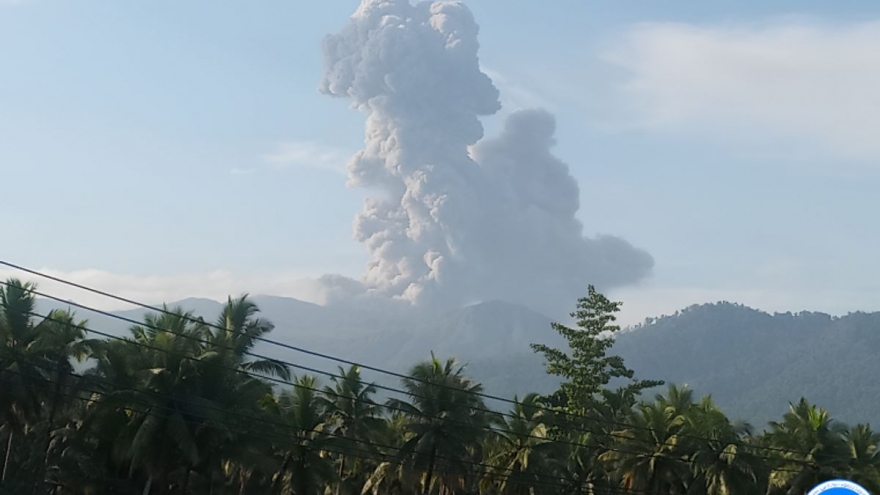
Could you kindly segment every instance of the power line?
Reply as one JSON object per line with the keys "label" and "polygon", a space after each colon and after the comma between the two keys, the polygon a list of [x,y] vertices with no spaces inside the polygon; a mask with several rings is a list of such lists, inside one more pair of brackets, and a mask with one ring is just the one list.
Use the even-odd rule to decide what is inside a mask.
{"label": "power line", "polygon": [[[15,269],[43,278],[99,295],[156,312],[171,315],[175,314],[165,308],[161,308],[70,281],[15,264],[4,260],[0,260],[0,265]],[[303,354],[353,366],[402,379],[424,382],[424,381],[412,376],[372,366],[362,364],[352,361],[264,337],[258,336],[255,340]],[[483,398],[511,404],[515,404],[514,400],[480,392],[473,392]],[[228,329],[206,322],[197,318],[185,317],[190,321],[223,331],[229,331]],[[113,317],[118,315],[109,314],[97,309],[85,307],[70,301],[65,301],[60,298],[56,300]],[[442,383],[435,385],[443,387]]]}
{"label": "power line", "polygon": [[[434,455],[435,459],[454,462],[435,464],[436,472],[447,472],[451,474],[468,474],[457,471],[442,471],[443,467],[463,464],[490,469],[492,472],[483,472],[482,475],[497,475],[499,471],[512,473],[507,476],[506,481],[534,486],[569,488],[568,484],[558,482],[558,477],[536,473],[528,473],[528,476],[534,476],[538,478],[554,478],[555,482],[540,482],[510,479],[517,472],[513,469],[478,462],[452,458],[441,455]],[[275,426],[326,436],[341,438],[353,443],[373,446],[378,448],[397,451],[403,454],[412,454],[405,448],[357,439],[312,428],[305,428],[264,418],[252,416],[222,408],[213,408],[223,412],[238,415],[250,420]],[[344,455],[351,455],[351,451],[365,453],[370,455],[352,455],[357,458],[382,462],[391,461],[406,463],[402,458],[388,455],[373,451],[349,447],[345,450],[334,450],[324,445],[314,450]],[[129,398],[124,401],[148,407],[148,411],[118,404],[110,404],[110,407],[139,414],[164,418],[167,417],[151,411],[157,409],[169,412],[185,413],[173,407],[150,402],[136,401]],[[17,375],[33,381],[44,382],[46,386],[38,387],[58,395],[90,403],[99,402],[92,398],[87,398],[50,389],[48,385],[60,385],[58,381],[11,370],[4,370],[0,373]],[[113,387],[118,391],[128,391],[168,399],[177,403],[194,404],[166,394],[126,388]],[[108,397],[112,400],[116,399],[106,391],[90,389],[72,385],[75,390],[88,393],[103,398]],[[238,432],[268,440],[277,440],[277,436],[257,433],[251,430],[242,430]],[[206,425],[207,417],[202,421],[189,420],[182,416],[181,421],[190,425],[211,427],[211,424]],[[215,420],[210,420],[214,428],[221,424],[233,431],[231,423]],[[639,493],[632,491],[606,491],[602,493]],[[71,374],[91,382],[93,377]],[[301,436],[285,436],[296,441],[302,441]]]}
{"label": "power line", "polygon": [[[58,297],[30,288],[28,292],[60,302],[149,329],[163,332],[205,344],[228,350],[236,350],[229,346],[224,346],[212,341],[195,336],[162,328],[132,319],[70,301],[66,301]],[[245,350],[242,354],[264,360],[271,361],[308,372],[339,379],[345,379],[345,376],[273,358]],[[111,339],[120,340],[140,346],[145,346],[153,350],[175,354],[166,350],[85,327],[85,331]],[[309,388],[291,381],[250,372],[246,370],[226,368],[255,377],[259,377],[279,384]],[[430,399],[404,390],[375,383],[370,383],[375,388],[416,398]],[[477,394],[472,391],[414,378],[413,380],[418,382],[464,394]],[[484,408],[471,406],[473,410],[493,415],[518,419],[517,415]],[[173,316],[206,325],[204,320],[189,318],[185,315],[167,311],[163,313]],[[570,444],[576,446],[592,448],[597,447],[606,448],[600,444],[590,445],[558,439],[557,442]],[[586,433],[595,433],[594,431],[572,425],[568,425],[569,429]],[[31,312],[30,316],[52,319],[47,315]],[[405,413],[407,411],[385,404],[385,408]],[[535,405],[527,406],[545,412],[552,410]],[[620,437],[620,433],[608,432],[609,437]],[[198,360],[190,356],[177,355],[185,359]],[[210,326],[229,332],[235,331],[216,326]],[[494,431],[512,433],[511,431],[502,429],[494,429]],[[440,399],[444,403],[453,403],[448,399]],[[425,417],[429,419],[439,419],[450,420],[437,417]],[[0,283],[9,286],[8,282],[0,281]],[[544,440],[543,437],[531,436],[534,438]],[[319,389],[312,389],[317,392],[325,392]],[[515,400],[510,403],[518,404]]]}
{"label": "power line", "polygon": [[[411,453],[405,449],[399,447],[356,439],[315,429],[311,429],[269,420],[265,418],[250,416],[239,412],[221,408],[212,408],[228,413],[243,417],[250,420],[271,425],[298,430],[307,433],[315,433],[321,435],[343,438],[353,443],[369,445],[385,449],[396,450],[403,453]],[[513,475],[513,469],[478,462],[449,458],[438,454],[437,459],[454,461],[460,463],[491,469],[491,473],[482,473],[486,475],[497,475],[498,470],[511,473],[508,477]],[[175,396],[154,392],[120,387],[111,385],[117,391],[130,391],[135,393],[164,398],[182,404],[192,403]],[[157,408],[168,411],[184,413],[175,408],[150,402],[132,401],[129,397],[128,402],[132,402],[146,406],[152,409]],[[32,380],[38,380],[48,384],[60,384],[60,382],[10,370],[5,370],[0,373],[6,373],[20,375]],[[109,395],[107,391],[101,391],[84,388],[76,385],[71,387],[79,391],[87,392],[100,397],[107,397],[116,398]],[[112,407],[128,411],[151,415],[157,414],[125,406],[111,404]],[[385,455],[379,458],[367,456],[356,456],[355,457],[380,461],[396,460],[400,461],[401,459]],[[96,380],[94,376],[84,376],[68,372],[65,373],[87,381],[108,383],[106,380]],[[98,402],[94,400],[52,390],[53,393],[63,396],[73,398],[87,402]],[[661,455],[658,457],[666,457],[667,459],[690,464],[695,461]],[[320,450],[345,455],[350,455],[349,451],[340,451],[321,447]],[[567,488],[571,485],[556,482],[552,484],[543,483],[544,486],[550,486]],[[541,484],[533,481],[517,480],[507,480],[509,481],[541,486]],[[229,427],[229,423],[213,419],[209,422]],[[528,473],[528,476],[558,478],[554,476],[542,475],[538,473]],[[183,419],[186,423],[204,426],[202,422]],[[776,472],[786,472],[799,473],[799,471],[776,468]],[[357,452],[365,452],[376,456],[376,452],[353,448]],[[44,366],[35,366],[39,368],[57,372],[57,370]],[[635,493],[633,490],[620,492],[603,492],[606,493]],[[276,439],[270,436],[255,434],[265,439]],[[253,431],[247,430],[243,432],[251,435],[255,435]],[[300,441],[302,437],[287,437]],[[616,450],[617,452],[630,453],[626,451]],[[205,408],[203,403],[198,406]]]}
{"label": "power line", "polygon": [[[342,438],[353,443],[369,445],[391,450],[405,451],[398,447],[345,437],[316,429],[310,429],[257,417],[247,416],[251,420],[301,431],[305,433],[313,433],[325,436]],[[110,407],[134,413],[165,418],[165,416],[151,412],[156,409],[184,414],[184,412],[170,406],[147,402],[133,400],[129,397],[125,402],[137,404],[147,407],[147,410],[111,403]],[[90,403],[96,403],[94,396],[105,398],[109,397],[111,401],[116,399],[106,391],[102,391],[78,387],[72,387],[79,391],[91,393],[93,398],[82,397],[75,395],[58,392],[58,395],[75,399]],[[184,417],[180,420],[189,425],[212,427],[216,429],[220,426],[231,427],[230,423],[206,418],[202,421],[189,420]],[[392,456],[368,450],[348,447],[353,451],[373,454],[373,457],[355,456],[359,458],[379,461],[400,460]],[[165,398],[178,403],[188,404],[192,403],[167,395],[132,389],[117,389],[115,391],[129,391],[137,393]],[[37,380],[50,384],[58,384],[59,382],[34,376],[19,372],[7,370],[2,373],[19,375],[30,380]],[[251,430],[242,430],[238,432],[268,440],[277,440],[276,436],[257,433]],[[348,454],[349,450],[344,451],[334,450],[323,446],[315,450],[341,454]],[[301,437],[285,435],[289,438],[299,441],[305,440]],[[452,459],[444,456],[436,456],[436,459],[445,460]],[[233,411],[220,409],[227,413],[238,414]],[[47,387],[41,387],[45,390],[55,391]],[[470,465],[470,461],[460,461]]]}
{"label": "power line", "polygon": [[[275,383],[297,387],[331,396],[352,400],[353,398],[328,390],[322,390],[284,379],[268,376],[242,369],[214,364],[215,366],[251,377],[267,380]],[[84,331],[114,340],[160,352],[191,361],[202,362],[199,358],[171,351],[141,342],[117,336],[81,325]],[[234,351],[232,347],[219,345],[215,342],[179,332],[172,331],[119,316],[119,318],[143,327],[189,339],[200,343]],[[639,453],[609,446],[599,442],[590,444],[561,439],[553,439],[551,442],[592,449],[597,448],[627,454],[639,454]],[[503,413],[471,406],[472,410],[515,419],[521,418],[511,413]],[[370,384],[375,387],[406,395],[415,398],[429,399],[430,398],[393,388]],[[467,427],[473,427],[473,425],[438,416],[420,415],[425,419],[441,420]],[[286,363],[293,367],[301,368],[334,377],[344,379],[344,376],[300,366],[292,363]],[[502,428],[494,428],[487,425],[479,428],[496,433],[511,433],[519,435],[519,433]],[[379,405],[385,409],[411,415],[411,411],[387,404]],[[36,312],[29,312],[29,316],[41,318],[58,323],[67,323]],[[630,439],[619,432],[606,432],[609,437],[613,438]],[[594,433],[589,430],[566,425],[568,429],[585,432]],[[527,438],[548,441],[547,437],[541,437],[529,434]],[[55,297],[32,289],[29,292],[47,297]],[[264,359],[271,359],[261,355],[245,352],[245,354]],[[712,438],[692,436],[704,441],[718,441]],[[769,457],[753,455],[753,457],[766,460],[775,460]],[[472,393],[462,389],[453,389],[460,393]],[[742,443],[748,448],[763,447]],[[787,453],[798,453],[790,450],[778,449]],[[110,312],[106,314],[111,317],[117,317]],[[0,283],[9,286],[7,282],[0,281]],[[441,386],[428,381],[433,386]],[[450,400],[442,401],[450,404]]]}
{"label": "power line", "polygon": [[[421,413],[416,416],[424,419],[433,420],[439,420],[471,428],[475,428],[492,433],[507,433],[547,442],[587,448],[591,449],[596,448],[627,454],[639,454],[639,452],[625,450],[598,443],[589,444],[562,439],[551,439],[530,434],[525,434],[502,428],[493,427],[489,425],[475,427],[471,424],[441,416],[432,416]],[[352,400],[356,402],[367,402],[353,397],[340,394],[332,390],[322,389],[307,386],[300,383],[264,375],[239,368],[235,368],[228,366],[222,366],[212,363],[213,366],[254,378],[291,386],[334,397]],[[141,342],[116,336],[81,325],[83,331],[138,347],[145,348],[187,360],[204,363],[202,359],[184,354],[178,353]],[[368,403],[387,410],[399,412],[410,416],[414,415],[412,410],[394,406],[389,404],[380,404],[370,401]],[[30,311],[29,315],[50,321],[64,323],[51,317]],[[428,398],[392,388],[392,390],[416,398]],[[503,415],[489,410],[469,407],[470,410],[487,412],[498,415]],[[175,335],[186,335],[155,328],[149,327]],[[626,438],[619,434],[612,432],[608,436]],[[517,415],[507,413],[511,418],[520,419]],[[213,345],[215,344],[205,340],[201,342]],[[756,456],[754,457],[770,460],[770,458]],[[231,349],[227,347],[217,346],[221,348]],[[463,389],[459,393],[467,393]],[[344,377],[330,374],[333,376]]]}
{"label": "power line", "polygon": [[[215,364],[215,366],[252,377],[267,380],[278,384],[296,387],[340,398],[349,399],[354,398],[331,391],[307,386],[297,382],[253,372],[244,369],[221,366]],[[117,336],[85,326],[81,326],[83,331],[114,340],[164,353],[192,361],[204,362],[198,358],[160,348],[141,342]],[[172,331],[146,324],[122,317],[117,317],[126,321],[132,322],[141,326],[223,349],[235,351],[232,347],[220,345],[212,341],[183,333]],[[339,375],[329,372],[282,361],[277,361],[286,365],[302,370],[340,379],[345,379],[344,375]],[[432,399],[391,387],[370,383],[369,386],[384,390],[409,396],[413,398]],[[489,409],[470,406],[471,410],[486,413],[492,415],[519,419],[516,414],[494,411]],[[441,420],[470,427],[471,425],[439,416],[422,415],[424,419]],[[587,448],[604,447],[598,444],[591,445],[557,439],[556,442]],[[389,410],[411,415],[410,410],[386,404],[375,404]],[[58,323],[64,323],[49,316],[34,312],[28,312],[29,316],[41,318]],[[487,426],[482,428],[497,433],[517,433],[509,430]],[[273,360],[259,354],[244,352],[243,354],[262,359]],[[451,388],[458,393],[465,394],[474,393],[464,389]],[[34,290],[30,291],[44,297],[53,297]],[[530,435],[529,438],[545,440],[547,438]],[[447,403],[453,403],[447,399],[438,402]],[[441,387],[441,384],[429,383],[433,386]],[[1,280],[0,284],[7,284]],[[114,317],[111,312],[108,316]],[[590,430],[579,430],[586,432]],[[613,432],[608,434],[614,436]]]}
{"label": "power line", "polygon": [[[131,344],[139,344],[141,343],[126,340],[118,337],[110,336],[127,342]],[[618,449],[608,449],[606,450],[616,451],[624,453],[632,453]],[[167,350],[155,348],[158,350],[163,352],[167,352]],[[39,317],[44,315],[34,314],[31,316],[35,316]],[[84,331],[90,331],[90,329],[84,329]],[[389,448],[391,446],[384,446],[385,448]],[[51,317],[46,317],[49,318],[51,321]],[[586,446],[590,446],[581,444],[581,445]],[[296,383],[294,386],[298,386]],[[110,334],[103,334],[106,335]]]}
{"label": "power line", "polygon": [[[470,393],[480,397],[516,405],[516,401],[476,391],[468,391],[440,383],[436,383],[373,366],[366,365],[255,335],[254,340],[298,352],[403,379],[451,390],[460,393]],[[233,330],[207,322],[203,319],[181,314],[83,285],[2,260],[0,264],[12,268],[73,287],[160,313],[181,318],[187,321],[225,332],[235,333]],[[34,290],[30,291],[35,294],[115,319],[163,331],[186,338],[199,339],[165,329],[155,328],[138,321]],[[628,429],[645,430],[651,429],[605,418],[596,418],[531,404],[530,408],[566,417],[579,419],[588,422],[618,426]],[[275,362],[306,371],[338,378],[342,376],[253,353],[245,352],[250,356]],[[795,451],[771,446],[761,446],[740,442],[735,444],[740,446],[784,453],[795,453],[810,456],[810,452]],[[716,441],[716,439],[681,433],[681,438],[690,438],[703,441]],[[407,392],[378,384],[372,384],[377,388],[397,393],[411,395]],[[593,434],[595,431],[568,424],[569,429]],[[516,416],[483,408],[483,412],[510,417]],[[614,431],[608,435],[615,436]]]}
{"label": "power line", "polygon": [[[238,368],[209,363],[213,366],[261,380],[269,380],[307,390],[317,393],[355,401],[365,402],[387,410],[398,411],[413,416],[412,411],[399,408],[386,404],[384,406],[371,401],[360,400],[351,396],[341,395],[332,390],[322,390],[301,384],[259,374]],[[203,359],[171,351],[142,342],[128,339],[92,329],[85,325],[79,324],[78,327],[84,331],[98,335],[130,345],[148,349],[184,359],[204,363]],[[609,446],[599,443],[591,444],[575,442],[559,439],[550,439],[529,434],[523,436],[550,443],[565,444],[577,447],[595,448],[602,449],[607,452],[617,452],[623,454],[643,455],[643,452],[633,451]],[[419,414],[418,416],[424,419],[438,419],[454,424],[460,424],[467,427],[474,427],[476,426],[446,418]],[[522,437],[522,434],[508,430],[488,426],[475,427],[493,433],[512,433]],[[68,322],[30,311],[29,316],[42,318],[46,321],[66,324]],[[777,461],[778,459],[751,454],[751,458],[773,461]],[[159,328],[151,327],[157,330],[175,335],[177,334]],[[175,397],[167,397],[180,402],[182,399]],[[803,461],[792,461],[801,464],[809,464]],[[203,343],[214,345],[214,343],[204,340]],[[129,389],[134,392],[144,393],[135,389]],[[82,377],[74,373],[67,373],[77,377]],[[747,447],[754,447],[747,443]],[[715,440],[706,438],[705,440]]]}

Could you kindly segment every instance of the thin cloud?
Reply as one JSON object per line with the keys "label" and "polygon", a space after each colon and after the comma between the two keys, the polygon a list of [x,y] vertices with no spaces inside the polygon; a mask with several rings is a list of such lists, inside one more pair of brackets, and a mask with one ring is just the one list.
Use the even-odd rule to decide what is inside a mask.
{"label": "thin cloud", "polygon": [[[242,275],[223,270],[196,273],[169,275],[145,275],[117,273],[94,269],[67,271],[46,268],[38,270],[43,273],[137,301],[153,304],[176,301],[192,297],[225,300],[228,295],[237,296],[246,292],[253,294],[263,293],[291,297],[321,304],[323,295],[314,282],[301,273],[281,273],[270,276]],[[4,268],[0,273],[0,281],[13,277],[36,283],[39,291],[61,298],[103,310],[114,310],[131,309],[130,305],[60,283]]]}
{"label": "thin cloud", "polygon": [[308,141],[293,141],[279,144],[274,152],[264,156],[265,162],[276,168],[303,167],[332,171],[344,174],[346,163],[351,154],[339,149]]}
{"label": "thin cloud", "polygon": [[521,81],[515,80],[506,74],[502,73],[497,70],[485,67],[481,67],[482,72],[489,76],[492,81],[499,90],[502,108],[509,112],[512,111],[539,108],[549,109],[555,106],[537,91],[533,90]]}
{"label": "thin cloud", "polygon": [[667,23],[640,24],[629,29],[613,50],[605,54],[605,60],[623,70],[626,77],[620,87],[623,105],[617,109],[629,115],[631,125],[660,132],[707,133],[741,143],[753,141],[763,146],[773,145],[772,135],[788,145],[794,142],[799,146],[798,157],[805,152],[860,161],[876,161],[880,156],[880,142],[875,138],[880,132],[880,94],[875,90],[880,84],[880,20],[834,26],[791,20],[760,26],[701,26]]}

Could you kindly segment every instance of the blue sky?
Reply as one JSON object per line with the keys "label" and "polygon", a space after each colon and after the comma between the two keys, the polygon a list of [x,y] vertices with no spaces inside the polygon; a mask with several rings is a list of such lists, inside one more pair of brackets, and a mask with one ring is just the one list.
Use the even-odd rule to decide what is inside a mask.
{"label": "blue sky", "polygon": [[[502,114],[517,108],[544,106],[557,115],[557,152],[580,183],[584,234],[613,233],[648,251],[655,259],[654,274],[639,285],[614,291],[625,303],[629,323],[695,303],[727,299],[770,310],[877,310],[880,297],[880,230],[874,217],[880,208],[880,147],[874,131],[880,131],[880,62],[875,62],[880,40],[880,5],[875,2],[713,2],[709,3],[556,1],[552,3],[473,0],[467,3],[480,25],[481,64],[502,92],[503,112],[484,121],[488,136],[497,131]],[[297,280],[333,272],[357,277],[368,258],[363,246],[352,240],[352,220],[367,192],[345,187],[344,161],[363,144],[363,116],[317,91],[322,69],[320,40],[343,26],[358,1],[289,2],[175,1],[135,2],[36,0],[0,1],[0,174],[4,196],[4,259],[150,300],[251,291],[308,297]]]}

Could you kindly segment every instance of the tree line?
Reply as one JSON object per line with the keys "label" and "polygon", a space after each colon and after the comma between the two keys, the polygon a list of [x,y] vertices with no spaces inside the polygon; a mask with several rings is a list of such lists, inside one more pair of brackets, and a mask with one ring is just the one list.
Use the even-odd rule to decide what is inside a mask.
{"label": "tree line", "polygon": [[314,374],[293,374],[288,363],[254,356],[254,345],[274,328],[247,297],[230,298],[213,323],[178,307],[148,314],[123,337],[95,336],[95,330],[68,309],[37,314],[33,285],[11,278],[0,285],[0,446],[3,450],[0,493],[41,495],[168,494],[243,495],[464,495],[616,495],[803,495],[821,481],[837,478],[853,479],[874,493],[880,492],[880,436],[867,425],[848,426],[833,420],[828,411],[802,399],[762,431],[727,417],[709,396],[697,398],[688,388],[671,385],[662,394],[648,394],[663,382],[637,379],[620,357],[608,355],[619,305],[589,286],[588,295],[577,302],[574,327],[554,323],[552,328],[568,340],[568,350],[532,345],[545,358],[548,372],[562,379],[554,394],[514,397],[507,408],[488,407],[489,397],[453,359],[430,358],[413,366],[395,398],[378,400],[380,386],[365,381],[358,366],[342,367],[322,384]]}

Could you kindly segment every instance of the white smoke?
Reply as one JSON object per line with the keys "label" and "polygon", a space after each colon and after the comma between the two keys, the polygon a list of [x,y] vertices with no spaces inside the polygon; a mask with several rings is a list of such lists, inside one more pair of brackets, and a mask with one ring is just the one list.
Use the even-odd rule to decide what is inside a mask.
{"label": "white smoke", "polygon": [[551,154],[556,121],[548,112],[533,110],[511,114],[500,137],[481,141],[484,132],[479,118],[499,111],[499,92],[478,64],[478,27],[468,9],[459,2],[423,2],[413,6],[406,0],[364,0],[345,28],[324,42],[325,72],[319,89],[326,94],[350,98],[354,107],[367,113],[365,147],[348,163],[349,185],[368,187],[382,194],[368,200],[354,223],[355,238],[366,245],[373,258],[359,283],[330,276],[324,279],[331,299],[348,300],[361,294],[401,300],[434,307],[497,299],[522,303],[552,315],[569,309],[590,283],[605,289],[639,281],[651,271],[652,257],[617,237],[585,238],[575,215],[579,208],[579,189],[567,166]]}

